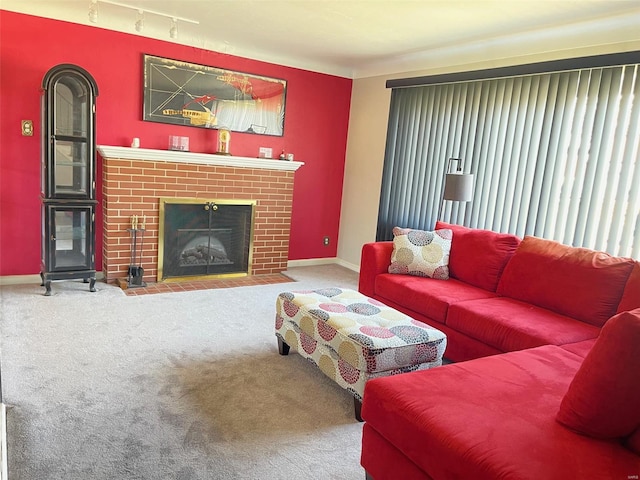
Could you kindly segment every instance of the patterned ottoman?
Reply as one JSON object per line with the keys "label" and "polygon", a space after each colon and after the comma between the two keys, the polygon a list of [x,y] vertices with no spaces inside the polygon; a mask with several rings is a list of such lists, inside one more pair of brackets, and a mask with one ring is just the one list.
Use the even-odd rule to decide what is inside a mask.
{"label": "patterned ottoman", "polygon": [[360,409],[366,381],[373,378],[419,370],[441,365],[447,339],[444,333],[353,290],[333,288],[315,290],[283,292],[277,297],[275,330],[281,355],[287,355],[290,347],[319,367],[321,371],[354,396],[355,417],[361,422]]}

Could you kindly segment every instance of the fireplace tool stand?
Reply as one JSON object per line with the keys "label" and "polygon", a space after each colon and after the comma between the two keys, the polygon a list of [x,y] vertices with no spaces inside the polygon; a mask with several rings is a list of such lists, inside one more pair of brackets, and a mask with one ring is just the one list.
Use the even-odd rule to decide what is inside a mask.
{"label": "fireplace tool stand", "polygon": [[128,288],[146,287],[148,285],[143,280],[144,269],[141,265],[145,228],[145,220],[143,220],[141,228],[138,228],[138,220],[137,216],[134,216],[132,222],[132,228],[128,229],[131,239],[131,251],[130,264],[127,272],[128,276],[127,278]]}

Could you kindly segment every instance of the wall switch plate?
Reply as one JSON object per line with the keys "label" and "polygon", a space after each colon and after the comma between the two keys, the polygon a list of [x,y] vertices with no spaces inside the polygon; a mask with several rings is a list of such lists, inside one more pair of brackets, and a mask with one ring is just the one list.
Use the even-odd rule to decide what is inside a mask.
{"label": "wall switch plate", "polygon": [[22,130],[22,135],[25,136],[33,136],[33,122],[30,120],[22,120],[21,124]]}

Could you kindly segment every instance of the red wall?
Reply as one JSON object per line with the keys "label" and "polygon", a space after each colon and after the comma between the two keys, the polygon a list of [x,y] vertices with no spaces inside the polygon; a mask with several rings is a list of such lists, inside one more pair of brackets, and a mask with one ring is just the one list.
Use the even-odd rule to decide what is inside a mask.
{"label": "red wall", "polygon": [[[232,132],[231,153],[238,156],[257,156],[259,146],[271,147],[275,157],[282,149],[294,153],[295,159],[306,163],[295,173],[295,182],[289,260],[335,257],[338,232],[352,80],[344,78],[302,70],[92,27],[57,21],[0,10],[0,276],[38,273],[40,269],[40,210],[41,86],[43,76],[51,67],[63,63],[72,63],[85,68],[96,80],[99,90],[97,101],[97,144],[129,146],[133,137],[139,137],[143,148],[167,149],[168,135],[189,136],[192,152],[213,153],[216,147],[217,132],[200,128],[168,125],[142,121],[143,53],[201,64],[286,79],[287,89],[284,137],[273,137]],[[96,267],[102,266],[102,215],[97,215]],[[21,136],[21,120],[34,120],[34,137]],[[101,192],[101,166],[99,158],[97,192]],[[330,246],[323,246],[323,236],[330,236]]]}

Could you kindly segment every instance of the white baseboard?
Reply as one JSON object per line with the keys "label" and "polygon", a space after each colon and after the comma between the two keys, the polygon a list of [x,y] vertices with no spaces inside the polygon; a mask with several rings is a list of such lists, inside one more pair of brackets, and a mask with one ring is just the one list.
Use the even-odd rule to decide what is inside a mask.
{"label": "white baseboard", "polygon": [[[296,260],[289,260],[287,263],[287,268],[322,265],[337,264],[353,271],[357,272],[361,271],[359,265],[350,263],[336,257],[330,258],[323,258]],[[39,274],[34,274],[30,275],[0,276],[0,286],[6,285],[41,284],[41,278]],[[96,272],[96,280],[103,280],[104,276],[102,272]]]}
{"label": "white baseboard", "polygon": [[359,273],[360,271],[360,266],[349,262],[347,262],[341,259],[337,259],[336,263],[346,268],[356,272]]}
{"label": "white baseboard", "polygon": [[0,276],[0,286],[5,285],[10,285],[33,284],[35,283],[40,284],[42,280],[39,274],[32,275],[20,275],[4,276]]}
{"label": "white baseboard", "polygon": [[359,266],[345,261],[335,257],[332,258],[321,258],[313,259],[293,260],[289,260],[287,264],[287,268],[322,265],[337,264],[344,267],[359,273],[360,268]]}
{"label": "white baseboard", "polygon": [[6,407],[4,403],[0,403],[0,459],[1,463],[0,468],[0,480],[8,480],[8,463],[7,446],[6,423]]}
{"label": "white baseboard", "polygon": [[308,266],[327,265],[336,263],[336,258],[317,258],[315,259],[291,260],[287,261],[287,268],[301,267]]}

